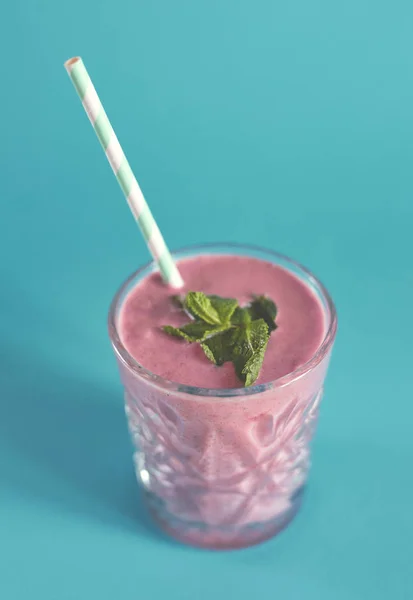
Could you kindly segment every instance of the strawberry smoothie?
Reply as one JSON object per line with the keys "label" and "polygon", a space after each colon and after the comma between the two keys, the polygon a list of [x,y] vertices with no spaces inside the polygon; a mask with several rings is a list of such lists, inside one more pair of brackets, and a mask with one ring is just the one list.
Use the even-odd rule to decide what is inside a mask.
{"label": "strawberry smoothie", "polygon": [[300,505],[309,466],[309,443],[314,431],[322,388],[336,327],[334,308],[324,288],[301,267],[279,255],[240,247],[220,250],[201,249],[179,259],[178,266],[185,282],[184,294],[189,290],[235,298],[244,306],[255,294],[271,297],[277,306],[276,329],[270,337],[259,377],[251,387],[243,387],[230,361],[219,367],[207,359],[200,345],[166,335],[162,329],[165,324],[181,327],[189,318],[171,299],[175,292],[163,284],[158,273],[149,267],[136,274],[122,288],[113,303],[109,323],[111,337],[117,355],[126,392],[126,408],[129,426],[136,449],[135,462],[138,479],[145,490],[152,513],[164,529],[185,542],[212,548],[236,548],[256,543],[275,534],[291,520]]}

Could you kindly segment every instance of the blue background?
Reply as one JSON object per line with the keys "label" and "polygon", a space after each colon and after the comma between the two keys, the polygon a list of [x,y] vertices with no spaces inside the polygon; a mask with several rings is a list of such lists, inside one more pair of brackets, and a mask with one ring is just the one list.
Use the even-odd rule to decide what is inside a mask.
{"label": "blue background", "polygon": [[[266,597],[299,600],[413,598],[413,458],[411,370],[412,357],[413,255],[413,73],[412,4],[410,0],[289,0],[152,0],[86,1],[18,0],[1,6],[0,274],[0,598],[52,600],[134,598],[182,600]],[[170,246],[225,240],[260,244],[284,252],[310,266],[328,286],[338,306],[340,325],[314,450],[314,463],[306,506],[288,530],[264,545],[232,553],[213,553],[182,546],[159,534],[146,517],[136,487],[117,371],[106,333],[106,310],[119,283],[149,255],[62,64],[74,54],[82,55],[118,135]]]}

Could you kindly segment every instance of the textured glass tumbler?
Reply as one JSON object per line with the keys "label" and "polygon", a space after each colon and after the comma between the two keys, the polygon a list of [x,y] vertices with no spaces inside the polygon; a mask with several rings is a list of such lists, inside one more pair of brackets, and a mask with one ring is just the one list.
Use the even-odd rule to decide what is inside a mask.
{"label": "textured glass tumbler", "polygon": [[208,548],[236,548],[255,544],[274,535],[288,524],[300,507],[310,464],[310,442],[314,434],[324,381],[336,330],[336,314],[332,300],[320,282],[303,267],[284,256],[257,248],[235,245],[190,247],[173,255],[178,259],[205,254],[224,254],[254,257],[279,265],[293,273],[311,288],[323,308],[326,325],[325,337],[315,356],[295,371],[272,382],[247,388],[227,389],[211,389],[182,385],[162,378],[144,368],[127,352],[120,339],[117,322],[128,291],[158,268],[152,263],[134,273],[122,286],[113,300],[109,316],[109,333],[116,354],[125,391],[126,414],[131,435],[136,451],[134,456],[137,478],[143,489],[152,515],[164,530],[184,542]]}

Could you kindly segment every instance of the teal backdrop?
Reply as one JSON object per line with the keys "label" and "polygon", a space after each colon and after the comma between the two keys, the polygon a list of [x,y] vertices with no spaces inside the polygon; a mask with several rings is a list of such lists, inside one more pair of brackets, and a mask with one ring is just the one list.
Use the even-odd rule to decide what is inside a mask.
{"label": "teal backdrop", "polygon": [[[410,0],[117,0],[14,0],[3,4],[0,25],[1,72],[0,221],[0,596],[2,600],[224,599],[341,600],[401,600],[413,598],[413,441],[412,346],[413,268],[413,6]],[[287,531],[263,545],[237,552],[213,553],[182,546],[158,533],[145,515],[134,478],[120,382],[106,331],[106,313],[119,282],[148,259],[148,252],[62,64],[75,53],[82,56],[150,205],[171,247],[224,240],[258,244],[286,253],[309,266],[328,286],[338,306],[339,332],[326,388],[305,507]]]}

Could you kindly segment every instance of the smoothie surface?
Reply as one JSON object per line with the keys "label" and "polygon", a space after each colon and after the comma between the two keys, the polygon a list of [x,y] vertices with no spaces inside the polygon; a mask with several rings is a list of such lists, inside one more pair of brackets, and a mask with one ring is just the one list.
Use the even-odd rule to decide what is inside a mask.
{"label": "smoothie surface", "polygon": [[[297,277],[285,269],[266,261],[250,257],[212,254],[193,257],[179,261],[178,266],[186,286],[178,292],[183,294],[189,291],[201,291],[208,294],[237,298],[241,305],[248,303],[254,295],[267,295],[276,303],[278,311],[276,321],[278,328],[271,334],[260,375],[254,385],[272,381],[291,372],[309,360],[322,343],[326,328],[322,305],[310,288]],[[127,296],[121,309],[119,326],[121,341],[133,358],[150,371],[172,381],[192,386],[214,388],[229,388],[244,387],[236,375],[231,362],[218,367],[208,360],[199,345],[169,336],[160,329],[164,325],[181,326],[188,322],[188,317],[170,299],[177,291],[166,286],[158,273],[153,273],[136,285]]]}

